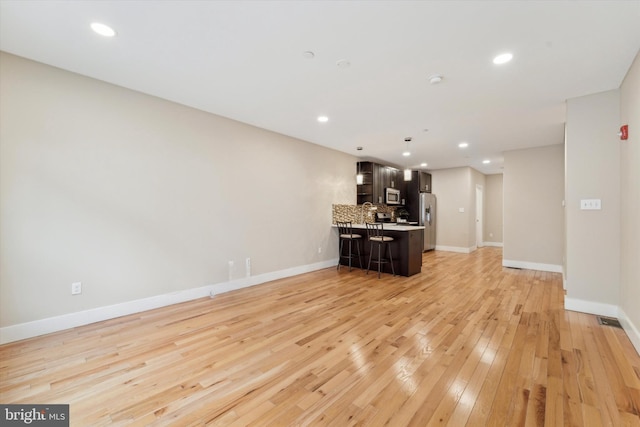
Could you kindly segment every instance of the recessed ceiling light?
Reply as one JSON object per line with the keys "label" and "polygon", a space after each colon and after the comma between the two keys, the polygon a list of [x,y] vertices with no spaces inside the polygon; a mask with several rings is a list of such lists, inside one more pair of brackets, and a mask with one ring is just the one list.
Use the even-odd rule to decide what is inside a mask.
{"label": "recessed ceiling light", "polygon": [[91,26],[92,30],[98,34],[99,34],[106,37],[112,37],[116,35],[116,32],[110,27],[104,24],[96,22],[95,22],[91,24]]}
{"label": "recessed ceiling light", "polygon": [[344,69],[350,67],[350,65],[351,65],[349,61],[345,59],[342,59],[337,61],[336,65],[340,68]]}
{"label": "recessed ceiling light", "polygon": [[426,163],[421,163],[420,166],[423,167],[427,167],[428,164]]}
{"label": "recessed ceiling light", "polygon": [[491,161],[487,159],[485,161],[484,159],[482,163],[484,164],[488,164],[492,162]]}
{"label": "recessed ceiling light", "polygon": [[315,56],[314,52],[310,51],[306,51],[302,54],[305,59],[313,59]]}
{"label": "recessed ceiling light", "polygon": [[468,147],[468,143],[466,142],[462,142],[458,144],[459,149],[460,148],[464,148]]}
{"label": "recessed ceiling light", "polygon": [[443,76],[441,75],[433,75],[428,77],[430,84],[434,85],[437,84],[441,83],[443,79]]}
{"label": "recessed ceiling light", "polygon": [[405,151],[401,154],[406,157],[407,157],[411,155],[411,153],[409,151]]}
{"label": "recessed ceiling light", "polygon": [[497,65],[505,64],[506,63],[512,60],[513,56],[511,53],[504,53],[497,56],[493,59],[493,63]]}
{"label": "recessed ceiling light", "polygon": [[319,116],[317,119],[318,122],[324,123],[328,122],[329,118],[326,116]]}

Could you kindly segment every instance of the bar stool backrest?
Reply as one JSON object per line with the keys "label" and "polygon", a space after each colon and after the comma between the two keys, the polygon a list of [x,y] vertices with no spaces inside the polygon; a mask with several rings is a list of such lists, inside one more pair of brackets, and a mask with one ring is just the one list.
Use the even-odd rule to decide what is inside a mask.
{"label": "bar stool backrest", "polygon": [[367,231],[367,236],[369,240],[373,237],[383,237],[384,233],[384,228],[382,223],[366,223]]}
{"label": "bar stool backrest", "polygon": [[384,235],[384,230],[383,223],[378,223],[368,224],[367,222],[367,234],[368,240],[372,242],[385,243],[391,242],[395,239],[392,237]]}
{"label": "bar stool backrest", "polygon": [[353,236],[352,226],[352,222],[343,222],[337,221],[336,224],[337,225],[340,237],[349,238]]}

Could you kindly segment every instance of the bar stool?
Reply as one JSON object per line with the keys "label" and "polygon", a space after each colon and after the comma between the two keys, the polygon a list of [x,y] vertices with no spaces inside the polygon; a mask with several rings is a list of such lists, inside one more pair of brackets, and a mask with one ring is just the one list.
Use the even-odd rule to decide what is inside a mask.
{"label": "bar stool", "polygon": [[[370,247],[369,260],[367,270],[367,275],[370,269],[370,265],[372,261],[378,264],[378,278],[380,278],[381,268],[381,264],[390,263],[393,275],[395,276],[395,272],[393,262],[390,243],[395,239],[384,235],[383,223],[372,223],[374,224],[366,223],[367,231],[367,236],[371,246]],[[377,259],[371,259],[374,251],[374,246],[377,246],[378,255]],[[383,258],[385,251],[388,251],[388,258]]]}
{"label": "bar stool", "polygon": [[[337,221],[336,223],[339,231],[339,260],[337,268],[339,271],[342,258],[349,258],[349,272],[352,268],[352,260],[356,255],[352,251],[352,244],[355,243],[357,251],[357,255],[360,269],[362,269],[360,246],[360,239],[363,237],[359,234],[354,234],[352,230],[352,222],[341,222]],[[343,255],[343,245],[346,240],[348,243],[348,255]]]}

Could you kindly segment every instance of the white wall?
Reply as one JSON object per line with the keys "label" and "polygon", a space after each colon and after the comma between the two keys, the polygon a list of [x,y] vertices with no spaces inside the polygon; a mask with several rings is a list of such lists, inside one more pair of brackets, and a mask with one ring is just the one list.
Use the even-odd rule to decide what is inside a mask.
{"label": "white wall", "polygon": [[[337,253],[335,233],[331,229],[331,203],[355,204],[355,158],[332,150],[34,62],[2,53],[0,63],[0,234],[0,326],[4,327],[216,284],[223,290],[229,280],[245,278],[245,258],[251,258],[251,275],[258,276],[307,266],[314,269],[333,261]],[[83,285],[82,295],[71,296],[70,283],[80,281]]]}
{"label": "white wall", "polygon": [[621,116],[620,125],[629,124],[629,139],[618,143],[620,147],[621,209],[620,233],[621,237],[620,254],[621,269],[620,274],[620,317],[623,325],[634,343],[636,349],[640,353],[640,200],[640,53],[636,58],[625,79],[620,89],[621,107]]}
{"label": "white wall", "polygon": [[[436,170],[430,172],[432,176],[432,192],[436,194],[437,200],[436,245],[436,250],[449,250],[467,252],[471,250],[469,243],[470,236],[468,227],[470,207],[470,177],[469,168],[454,168],[450,169]],[[459,212],[459,208],[464,208],[464,213]]]}
{"label": "white wall", "polygon": [[[620,297],[620,145],[616,135],[620,119],[620,95],[617,90],[567,100],[566,148],[567,156],[566,166],[567,192],[566,197],[567,231],[566,235],[567,261],[566,280],[567,296],[564,303],[567,309],[616,316]],[[580,199],[601,199],[602,210],[580,210]]]}
{"label": "white wall", "polygon": [[564,198],[564,151],[563,144],[535,148],[509,151],[504,153],[504,233],[503,266],[562,272],[563,250],[564,222],[562,202]]}
{"label": "white wall", "polygon": [[485,176],[479,172],[469,167],[444,169],[431,171],[433,192],[437,198],[436,250],[443,250],[468,253],[476,249],[475,210],[475,194],[476,184],[484,186]]}
{"label": "white wall", "polygon": [[484,232],[484,240],[486,244],[502,244],[503,240],[503,174],[494,174],[485,176],[485,186],[484,195],[485,199]]}

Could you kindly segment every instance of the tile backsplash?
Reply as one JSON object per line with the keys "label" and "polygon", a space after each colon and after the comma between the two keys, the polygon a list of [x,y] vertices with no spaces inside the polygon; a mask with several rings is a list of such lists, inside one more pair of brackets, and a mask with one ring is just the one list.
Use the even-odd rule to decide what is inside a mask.
{"label": "tile backsplash", "polygon": [[379,212],[384,213],[391,213],[391,221],[395,221],[395,213],[397,208],[395,207],[388,206],[384,204],[367,205],[363,213],[362,205],[355,205],[333,204],[332,207],[332,223],[334,224],[338,221],[350,222],[355,223],[360,223],[364,222],[371,223],[375,222],[375,213]]}

